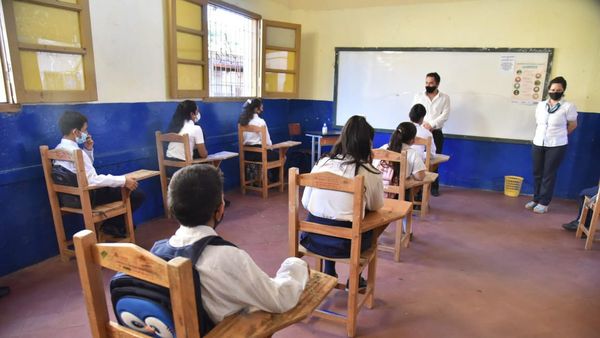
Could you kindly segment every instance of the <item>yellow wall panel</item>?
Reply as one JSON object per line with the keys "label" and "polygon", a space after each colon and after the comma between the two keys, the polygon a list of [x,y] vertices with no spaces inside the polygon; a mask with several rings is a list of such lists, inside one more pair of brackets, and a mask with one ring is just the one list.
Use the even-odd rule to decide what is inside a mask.
{"label": "yellow wall panel", "polygon": [[291,71],[295,70],[295,62],[296,52],[281,51],[265,49],[265,65],[267,69],[287,70]]}
{"label": "yellow wall panel", "polygon": [[267,72],[265,74],[265,89],[267,92],[290,93],[294,92],[294,74],[281,73]]}
{"label": "yellow wall panel", "polygon": [[178,83],[178,90],[203,90],[203,67],[197,65],[179,64],[177,65]]}
{"label": "yellow wall panel", "polygon": [[182,0],[176,0],[176,25],[197,30],[201,30],[202,28],[201,24],[202,10],[201,6]]}
{"label": "yellow wall panel", "polygon": [[195,60],[202,61],[202,37],[195,35],[179,32],[177,32],[177,57],[179,58]]}
{"label": "yellow wall panel", "polygon": [[79,15],[77,12],[15,1],[14,6],[18,42],[59,46],[77,47],[81,47],[80,39],[79,20]]}

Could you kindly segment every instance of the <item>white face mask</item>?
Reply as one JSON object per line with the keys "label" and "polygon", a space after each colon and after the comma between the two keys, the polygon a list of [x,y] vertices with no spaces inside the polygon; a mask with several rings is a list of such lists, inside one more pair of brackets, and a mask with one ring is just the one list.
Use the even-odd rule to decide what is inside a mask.
{"label": "white face mask", "polygon": [[194,119],[194,123],[196,123],[200,121],[201,115],[199,111],[197,115]]}

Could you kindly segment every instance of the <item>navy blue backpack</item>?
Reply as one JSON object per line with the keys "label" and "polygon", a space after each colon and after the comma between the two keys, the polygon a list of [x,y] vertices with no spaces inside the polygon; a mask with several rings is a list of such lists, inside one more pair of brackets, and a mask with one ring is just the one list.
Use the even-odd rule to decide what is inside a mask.
{"label": "navy blue backpack", "polygon": [[[176,338],[176,333],[172,313],[170,294],[167,288],[118,272],[110,281],[110,290],[113,309],[119,324],[152,337],[163,338]],[[170,246],[167,239],[156,242],[150,252],[168,261],[176,257],[183,257],[191,259],[193,272],[196,303],[201,336],[205,335],[213,328],[214,324],[203,307],[201,299],[201,285],[199,275],[194,265],[203,252],[207,245],[220,245],[236,246],[218,236],[208,236],[188,246],[177,248]]]}

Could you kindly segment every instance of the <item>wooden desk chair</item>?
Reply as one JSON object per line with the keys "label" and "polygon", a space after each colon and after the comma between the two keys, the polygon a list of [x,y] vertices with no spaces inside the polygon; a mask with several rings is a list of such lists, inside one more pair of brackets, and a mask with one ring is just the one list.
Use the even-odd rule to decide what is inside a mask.
{"label": "wooden desk chair", "polygon": [[[286,158],[286,153],[289,148],[301,144],[301,142],[293,141],[288,141],[268,146],[266,139],[266,126],[259,127],[250,125],[242,126],[238,124],[238,137],[240,164],[240,184],[242,193],[245,194],[247,190],[251,190],[260,191],[263,198],[267,198],[269,189],[275,187],[279,187],[279,191],[283,193],[285,181],[284,174],[284,169]],[[255,147],[244,145],[243,140],[243,132],[253,132],[261,134],[261,147]],[[260,177],[252,180],[247,180],[245,166],[251,164],[260,166]],[[279,174],[279,178],[278,182],[268,183],[268,170],[278,168]],[[245,151],[261,153],[261,161],[250,161],[245,159]],[[267,161],[267,150],[278,150],[279,154],[279,159],[274,161]],[[258,183],[258,186],[254,186],[254,183]]]}
{"label": "wooden desk chair", "polygon": [[[416,137],[414,144],[420,145],[424,145],[426,154],[425,161],[426,170],[425,177],[422,181],[418,181],[411,178],[407,179],[405,183],[406,189],[410,191],[410,201],[415,205],[420,205],[420,213],[421,217],[425,217],[429,211],[430,189],[432,183],[437,179],[438,175],[437,173],[431,172],[431,146],[432,138],[424,138]],[[419,191],[422,191],[422,196],[421,201],[416,201],[416,196]]]}
{"label": "wooden desk chair", "polygon": [[[405,150],[399,153],[383,149],[372,149],[372,159],[377,160],[386,161],[390,166],[397,162],[399,165],[399,171],[394,173],[395,181],[399,182],[397,186],[391,184],[384,188],[384,192],[394,194],[397,196],[396,200],[405,201],[405,183],[406,163],[407,159]],[[401,222],[396,222],[396,227],[394,245],[393,247],[385,245],[380,243],[378,247],[380,250],[394,253],[394,260],[399,263],[400,259],[400,252],[403,245],[406,249],[409,245],[410,239],[412,232],[412,203],[406,218],[406,229],[404,229]]]}
{"label": "wooden desk chair", "polygon": [[[585,245],[585,250],[591,250],[594,241],[598,241],[595,237],[600,217],[600,197],[596,196],[596,200],[592,203],[591,199],[587,196],[585,196],[584,203],[577,230],[576,234],[576,238],[581,238],[583,233],[585,233],[587,237]],[[589,229],[586,229],[585,225],[587,220],[589,210],[593,210],[592,213],[592,217],[590,221]],[[600,193],[600,189],[599,187],[598,193]]]}
{"label": "wooden desk chair", "polygon": [[[178,337],[200,338],[200,333],[196,305],[194,294],[193,269],[192,263],[188,258],[177,257],[167,262],[138,246],[133,244],[98,244],[92,232],[84,230],[76,234],[74,238],[78,269],[84,295],[92,337],[98,338],[111,337],[118,338],[132,337],[141,338],[147,336],[110,320],[103,282],[102,267],[129,275],[170,289],[170,294],[176,333]],[[305,318],[313,312],[336,284],[335,278],[312,270],[310,279],[296,307],[282,314],[274,314],[261,311],[245,314],[231,315],[218,324],[206,337],[269,337],[277,331]]]}
{"label": "wooden desk chair", "polygon": [[[194,159],[189,154],[191,153],[189,139],[189,135],[186,134],[182,135],[175,133],[162,134],[159,130],[155,132],[157,155],[159,167],[161,187],[163,199],[163,205],[166,217],[170,219],[170,214],[167,197],[168,183],[170,179],[167,172],[167,167],[182,168],[191,165]],[[185,161],[177,161],[166,159],[165,156],[164,143],[168,142],[182,143],[184,148]]]}
{"label": "wooden desk chair", "polygon": [[[135,242],[135,237],[129,193],[126,189],[122,187],[122,200],[92,207],[90,192],[101,187],[89,185],[85,171],[82,149],[72,152],[61,150],[51,150],[45,145],[41,145],[40,149],[42,165],[57,238],[61,260],[66,261],[74,255],[74,251],[69,247],[74,243],[66,238],[62,216],[64,214],[70,213],[82,215],[85,228],[96,233],[95,225],[108,219],[125,214],[126,229],[128,234],[127,238],[119,239],[100,233],[100,240]],[[75,187],[55,183],[52,176],[53,160],[59,160],[73,162],[76,168],[77,186]],[[78,197],[80,204],[79,208],[71,206],[60,206],[58,193],[72,195]]]}
{"label": "wooden desk chair", "polygon": [[[309,256],[315,257],[317,261],[317,271],[322,269],[323,260],[331,260],[350,265],[349,288],[347,311],[346,316],[326,311],[315,311],[317,316],[345,323],[348,336],[352,337],[356,335],[357,314],[364,303],[371,309],[374,305],[374,300],[377,254],[377,241],[379,235],[389,223],[400,219],[406,216],[410,209],[410,202],[386,199],[384,207],[378,211],[368,212],[362,219],[363,202],[364,177],[359,175],[352,179],[325,172],[299,175],[297,168],[290,168],[288,177],[289,183],[289,254],[296,257]],[[299,190],[301,186],[345,192],[353,195],[354,213],[352,223],[352,228],[344,228],[299,220]],[[349,239],[351,243],[350,257],[343,259],[334,259],[316,254],[307,250],[299,244],[299,235],[301,231]],[[371,248],[362,253],[360,252],[361,244],[361,234],[374,229]],[[368,266],[367,288],[359,295],[358,287],[360,273]],[[344,290],[345,284],[338,283],[336,288]]]}

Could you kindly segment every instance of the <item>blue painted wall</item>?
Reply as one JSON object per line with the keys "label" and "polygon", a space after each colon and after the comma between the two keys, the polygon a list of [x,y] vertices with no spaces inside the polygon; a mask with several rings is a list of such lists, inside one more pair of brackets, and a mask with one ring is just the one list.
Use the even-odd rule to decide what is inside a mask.
{"label": "blue painted wall", "polygon": [[[176,106],[177,102],[156,102],[149,103],[82,104],[78,105],[27,105],[17,114],[0,114],[0,248],[0,276],[56,255],[58,252],[48,199],[40,163],[39,145],[46,144],[53,147],[60,141],[57,120],[65,109],[78,110],[89,117],[90,131],[95,140],[95,165],[99,173],[124,173],[141,168],[157,169],[154,131],[165,129]],[[483,189],[502,190],[504,174],[525,176],[524,193],[531,193],[531,169],[530,146],[526,145],[457,139],[447,139],[444,152],[452,156],[452,160],[440,168],[442,184]],[[600,114],[580,114],[579,127],[571,138],[567,158],[560,168],[556,196],[571,198],[582,188],[596,184],[600,173]],[[265,100],[265,116],[274,142],[287,139],[287,123],[300,122],[305,130],[319,130],[324,122],[332,127],[333,105],[332,101],[298,100]],[[203,128],[209,153],[223,150],[238,151],[236,123],[242,102],[200,103],[202,118],[200,122]],[[146,202],[133,216],[137,224],[163,215],[159,179],[150,179],[139,184],[147,196]],[[239,185],[238,160],[228,160],[221,165],[226,177],[226,190]],[[70,234],[82,228],[78,217],[69,217],[64,222]],[[377,133],[375,140],[376,147],[386,142],[390,134]],[[308,139],[303,138],[304,143],[308,148]],[[389,121],[395,125],[400,121]]]}
{"label": "blue painted wall", "polygon": [[[0,276],[56,255],[58,250],[40,159],[39,146],[46,144],[52,148],[60,141],[61,137],[57,122],[62,112],[68,109],[78,111],[86,115],[89,121],[89,130],[95,141],[95,167],[99,173],[121,174],[141,168],[156,169],[157,165],[154,131],[166,129],[177,102],[85,104],[75,105],[27,105],[17,114],[0,114],[0,216]],[[238,102],[200,103],[202,115],[201,121],[209,153],[224,150],[237,151],[237,121],[242,103]],[[264,116],[268,122],[271,135],[275,142],[287,138],[287,114],[289,110],[289,100],[267,100]],[[135,224],[163,215],[159,180],[155,178],[141,182],[140,186],[146,193],[146,202],[134,215]],[[235,159],[226,161],[221,166],[225,174],[226,190],[239,185],[239,162]],[[70,234],[82,228],[80,219],[76,216],[65,218],[65,226]]]}

